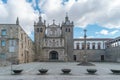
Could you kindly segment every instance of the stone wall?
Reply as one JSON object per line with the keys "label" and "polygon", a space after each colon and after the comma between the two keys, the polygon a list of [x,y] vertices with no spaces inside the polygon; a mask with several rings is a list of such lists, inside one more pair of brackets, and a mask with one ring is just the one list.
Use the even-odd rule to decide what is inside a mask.
{"label": "stone wall", "polygon": [[[15,64],[18,63],[30,62],[34,60],[34,48],[33,41],[32,41],[21,27],[20,25],[14,24],[0,24],[0,45],[1,43],[0,48],[0,60],[3,60],[1,61],[6,63],[6,64],[11,62]],[[27,56],[26,54],[27,51]],[[22,38],[21,36],[22,34]],[[3,43],[3,47],[2,45]],[[22,49],[21,47],[22,45]]]}
{"label": "stone wall", "polygon": [[106,57],[107,61],[111,61],[120,62],[120,46],[115,46],[117,47],[110,47],[105,50],[106,52]]}
{"label": "stone wall", "polygon": [[[87,50],[86,54],[87,52],[87,57],[88,61],[101,61],[101,55],[104,55],[104,61],[106,61],[105,55],[105,51],[103,50]],[[76,55],[76,61],[82,61],[83,60],[84,50],[74,50],[73,56],[74,55]]]}

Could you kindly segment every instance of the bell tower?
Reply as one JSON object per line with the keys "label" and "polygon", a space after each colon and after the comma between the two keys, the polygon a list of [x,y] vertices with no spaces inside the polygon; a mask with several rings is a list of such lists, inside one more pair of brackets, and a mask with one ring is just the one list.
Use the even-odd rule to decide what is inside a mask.
{"label": "bell tower", "polygon": [[67,59],[68,61],[72,61],[73,59],[73,26],[74,26],[73,22],[70,21],[67,13],[66,14],[65,20],[66,21],[62,22],[62,36],[64,37],[65,41],[65,54],[67,55]]}
{"label": "bell tower", "polygon": [[45,36],[46,23],[45,19],[43,23],[42,18],[40,14],[39,18],[39,20],[36,24],[36,22],[34,22],[34,35],[35,45],[35,49],[36,57],[35,55],[36,59],[34,60],[38,61],[42,61],[43,59],[42,60],[43,56],[43,52],[42,47],[43,49],[43,43]]}

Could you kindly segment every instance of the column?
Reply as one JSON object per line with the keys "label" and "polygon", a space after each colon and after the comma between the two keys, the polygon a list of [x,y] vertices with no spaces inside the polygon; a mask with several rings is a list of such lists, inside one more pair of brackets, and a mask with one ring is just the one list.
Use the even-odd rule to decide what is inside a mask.
{"label": "column", "polygon": [[98,49],[98,43],[96,41],[95,45],[95,49]]}
{"label": "column", "polygon": [[79,44],[80,48],[81,50],[82,48],[82,43]]}
{"label": "column", "polygon": [[92,49],[92,43],[90,41],[90,49]]}
{"label": "column", "polygon": [[102,44],[100,45],[101,49],[105,49],[105,45],[104,41],[100,43]]}

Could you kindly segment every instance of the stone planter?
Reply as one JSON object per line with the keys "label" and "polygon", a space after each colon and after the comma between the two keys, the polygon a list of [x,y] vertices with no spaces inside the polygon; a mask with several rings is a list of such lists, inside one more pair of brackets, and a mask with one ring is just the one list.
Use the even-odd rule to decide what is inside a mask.
{"label": "stone planter", "polygon": [[42,74],[46,74],[48,71],[48,69],[39,69],[38,71]]}
{"label": "stone planter", "polygon": [[115,73],[120,73],[120,70],[115,69],[111,69],[112,72]]}
{"label": "stone planter", "polygon": [[71,71],[71,69],[61,69],[61,71],[65,74],[69,74]]}
{"label": "stone planter", "polygon": [[98,71],[95,69],[87,69],[87,72],[90,74],[94,74]]}
{"label": "stone planter", "polygon": [[20,69],[15,69],[17,70],[11,70],[15,73],[13,74],[22,74],[20,73],[24,70]]}

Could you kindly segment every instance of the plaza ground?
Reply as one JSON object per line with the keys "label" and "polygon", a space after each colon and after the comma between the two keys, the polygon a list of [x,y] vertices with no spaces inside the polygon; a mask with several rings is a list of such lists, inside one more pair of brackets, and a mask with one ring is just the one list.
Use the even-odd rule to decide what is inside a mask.
{"label": "plaza ground", "polygon": [[[112,69],[120,69],[120,63],[116,63],[100,62],[92,62],[97,66],[77,66],[78,62],[35,62],[31,63],[15,65],[12,66],[13,69],[21,69],[25,70],[21,73],[23,74],[17,75],[11,75],[11,66],[1,67],[0,68],[0,80],[120,80],[120,74],[114,74],[109,70]],[[94,68],[98,70],[96,74],[95,75],[91,75],[87,73],[87,71],[85,70],[89,68]],[[66,75],[62,74],[61,69],[63,69],[64,68],[68,68],[72,70],[70,74]],[[39,73],[38,69],[42,69],[40,68],[44,68],[48,69],[48,73],[44,75],[39,74]]]}

